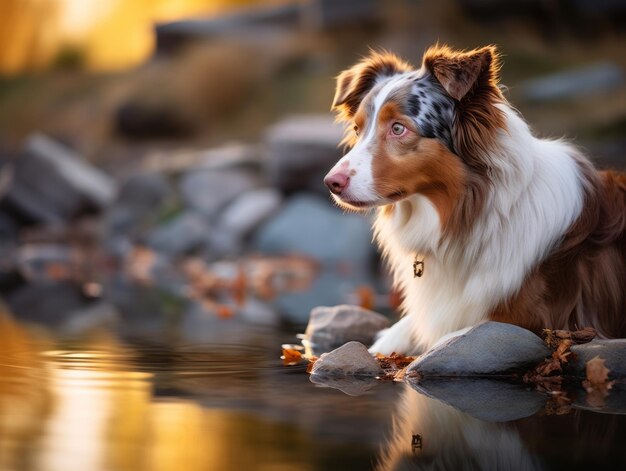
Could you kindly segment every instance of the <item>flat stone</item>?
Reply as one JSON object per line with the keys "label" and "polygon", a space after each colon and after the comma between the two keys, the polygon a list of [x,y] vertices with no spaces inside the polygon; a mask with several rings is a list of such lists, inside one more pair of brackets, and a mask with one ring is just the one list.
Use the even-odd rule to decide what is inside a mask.
{"label": "flat stone", "polygon": [[626,339],[618,339],[604,340],[596,339],[588,343],[572,346],[571,350],[573,354],[569,362],[566,366],[565,374],[569,375],[582,377],[586,377],[586,363],[590,360],[597,356],[605,360],[605,365],[610,371],[609,375],[611,378],[626,377]]}
{"label": "flat stone", "polygon": [[487,322],[473,327],[466,332],[451,338],[436,346],[414,361],[409,367],[408,372],[424,376],[459,376],[504,375],[538,363],[550,355],[550,351],[543,341],[533,333],[525,329],[511,324],[496,322]]}
{"label": "flat stone", "polygon": [[484,378],[430,378],[418,381],[408,378],[407,382],[417,391],[443,402],[461,411],[479,419],[491,422],[506,422],[534,415],[545,405],[546,397],[525,385]]}
{"label": "flat stone", "polygon": [[379,331],[388,327],[390,323],[389,319],[382,315],[358,306],[346,305],[339,305],[334,307],[318,306],[312,310],[305,333],[307,339],[312,345],[314,352],[327,351],[351,341],[356,341],[370,346]]}
{"label": "flat stone", "polygon": [[311,373],[313,375],[317,375],[333,377],[358,376],[363,377],[374,377],[379,376],[384,373],[378,363],[363,344],[352,341],[330,352],[322,354],[314,364]]}

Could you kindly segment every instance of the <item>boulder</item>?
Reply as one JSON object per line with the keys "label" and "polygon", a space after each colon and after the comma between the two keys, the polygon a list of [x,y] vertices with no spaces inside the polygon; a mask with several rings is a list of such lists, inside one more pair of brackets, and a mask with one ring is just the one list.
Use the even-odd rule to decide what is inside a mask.
{"label": "boulder", "polygon": [[421,377],[448,376],[504,375],[521,370],[530,365],[534,365],[540,362],[550,355],[550,351],[543,341],[533,333],[515,325],[497,322],[485,322],[474,327],[437,345],[413,362],[408,368],[408,373]]}
{"label": "boulder", "polygon": [[289,117],[269,128],[265,137],[265,141],[268,149],[268,172],[272,183],[287,193],[306,190],[315,191],[325,195],[329,192],[323,184],[323,178],[330,169],[343,154],[339,146],[343,136],[343,127],[335,122],[331,115],[304,115]]}
{"label": "boulder", "polygon": [[24,151],[10,168],[6,167],[2,169],[4,184],[2,195],[2,207],[20,224],[62,224],[82,215],[101,211],[113,201],[116,191],[116,186],[112,179],[98,169],[88,163],[74,151],[42,134],[35,134],[28,138]]}
{"label": "boulder", "polygon": [[248,235],[257,227],[280,209],[282,202],[282,196],[276,189],[270,188],[264,188],[256,190],[251,190],[239,196],[232,202],[228,205],[220,215],[216,223],[216,230],[224,232],[235,238],[242,239]]}
{"label": "boulder", "polygon": [[572,346],[571,349],[572,354],[564,372],[568,375],[586,377],[586,363],[590,360],[597,356],[605,360],[605,365],[610,371],[609,375],[611,378],[626,377],[626,339],[619,339],[605,340],[596,339],[588,343]]}
{"label": "boulder", "polygon": [[374,357],[370,354],[365,346],[358,342],[352,341],[330,352],[322,354],[314,364],[310,374],[314,375],[336,377],[354,376],[367,377],[374,377],[382,375],[384,372]]}
{"label": "boulder", "polygon": [[408,383],[419,392],[443,402],[459,410],[479,419],[491,422],[504,422],[516,420],[533,415],[543,408],[546,402],[546,397],[526,385],[499,380],[482,378],[429,378],[418,381],[405,377]]}
{"label": "boulder", "polygon": [[132,238],[139,236],[148,228],[154,224],[167,200],[173,198],[173,192],[168,181],[159,173],[139,173],[129,177],[121,186],[115,202],[107,213],[105,223],[109,235],[126,235]]}
{"label": "boulder", "polygon": [[331,307],[319,306],[312,310],[305,333],[306,339],[310,342],[314,352],[327,351],[351,341],[357,341],[366,345],[371,345],[377,333],[383,329],[389,327],[389,319],[375,312],[357,306],[345,305],[339,305]]}
{"label": "boulder", "polygon": [[190,208],[210,219],[216,216],[225,206],[239,195],[256,187],[257,183],[253,177],[246,173],[238,171],[223,171],[203,170],[201,171],[191,171],[183,175],[180,182],[180,192],[184,203]]}
{"label": "boulder", "polygon": [[186,211],[173,219],[154,230],[148,237],[148,245],[156,251],[169,256],[176,256],[204,250],[209,242],[210,228],[204,217],[193,211]]}
{"label": "boulder", "polygon": [[298,195],[289,199],[283,209],[259,228],[252,238],[251,247],[260,253],[281,255],[296,254],[308,256],[320,264],[323,268],[307,289],[301,292],[294,292],[281,295],[276,302],[287,321],[299,324],[306,324],[310,311],[315,307],[321,305],[335,305],[344,303],[357,286],[372,283],[374,275],[372,268],[375,250],[371,242],[370,223],[363,216],[352,214],[343,214],[321,198],[313,195]]}

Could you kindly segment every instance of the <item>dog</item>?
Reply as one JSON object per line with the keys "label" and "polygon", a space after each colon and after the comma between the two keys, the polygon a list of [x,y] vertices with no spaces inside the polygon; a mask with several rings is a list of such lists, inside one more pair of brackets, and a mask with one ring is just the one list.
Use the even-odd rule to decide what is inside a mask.
{"label": "dog", "polygon": [[376,340],[370,352],[412,354],[431,347],[443,337],[488,320],[515,324],[539,334],[545,328],[574,330],[586,326],[594,327],[601,339],[626,335],[626,174],[596,170],[588,158],[566,141],[536,138],[518,112],[506,101],[499,84],[500,55],[493,45],[465,52],[438,45],[426,50],[419,70],[389,52],[375,52],[338,76],[332,108],[347,126],[345,143],[350,149],[323,179],[339,206],[356,211],[376,210],[373,234],[392,272],[394,284],[403,293],[402,318]]}

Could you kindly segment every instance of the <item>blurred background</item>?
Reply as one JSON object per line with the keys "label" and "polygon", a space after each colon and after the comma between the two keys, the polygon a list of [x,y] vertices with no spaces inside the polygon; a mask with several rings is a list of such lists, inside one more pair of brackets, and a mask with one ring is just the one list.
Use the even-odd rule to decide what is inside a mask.
{"label": "blurred background", "polygon": [[[461,49],[496,44],[503,55],[502,79],[509,98],[540,136],[572,138],[602,166],[626,167],[626,3],[619,0],[440,0],[436,2],[400,0],[2,0],[0,7],[0,288],[5,375],[14,374],[19,387],[0,389],[0,419],[15,418],[0,443],[15,469],[27,453],[27,438],[46,437],[38,446],[41,469],[82,469],[65,460],[79,443],[103,443],[104,425],[115,423],[113,449],[83,452],[92,460],[86,469],[105,469],[98,455],[118,458],[113,469],[138,469],[135,451],[145,445],[144,427],[149,416],[155,455],[148,458],[171,470],[180,456],[190,456],[187,469],[204,469],[209,455],[228,464],[214,469],[254,469],[250,455],[235,450],[249,445],[254,453],[269,447],[253,437],[258,427],[288,444],[265,457],[272,463],[297,461],[300,469],[333,469],[323,458],[340,447],[346,462],[369,463],[380,434],[361,426],[345,431],[339,423],[346,416],[370,425],[385,415],[367,403],[343,407],[334,424],[352,445],[340,441],[311,448],[307,433],[328,428],[323,404],[303,412],[294,397],[276,398],[275,384],[303,387],[304,377],[286,379],[254,358],[279,356],[281,342],[302,331],[313,306],[350,303],[394,315],[397,301],[371,241],[369,215],[344,214],[333,206],[321,178],[343,152],[338,146],[342,133],[329,110],[334,91],[334,77],[373,48],[387,48],[419,67],[424,49],[438,41]],[[252,383],[179,381],[202,372],[243,372]],[[219,415],[225,404],[234,409],[263,409],[282,425],[259,424],[266,418]],[[206,437],[209,422],[214,450],[198,452],[187,438]],[[108,380],[97,395],[81,395],[85,380]],[[46,372],[38,390],[23,368]],[[168,436],[172,422],[184,428],[190,437]],[[16,390],[24,402],[20,413],[13,409]],[[248,444],[237,442],[243,430]],[[250,396],[250,383],[261,392]]]}

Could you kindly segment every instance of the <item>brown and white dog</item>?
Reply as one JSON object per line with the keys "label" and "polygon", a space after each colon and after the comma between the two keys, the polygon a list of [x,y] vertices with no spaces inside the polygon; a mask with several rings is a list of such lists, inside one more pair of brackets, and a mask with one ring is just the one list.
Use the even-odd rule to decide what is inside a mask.
{"label": "brown and white dog", "polygon": [[[437,45],[426,52],[419,70],[389,53],[376,53],[339,75],[333,108],[348,126],[347,142],[352,148],[332,169],[324,179],[338,204],[350,210],[377,209],[374,234],[393,272],[396,285],[404,294],[403,318],[380,336],[370,351],[412,353],[429,347],[448,334],[490,319],[516,324],[539,333],[542,328],[572,329],[592,325],[601,337],[626,336],[626,174],[597,171],[577,149],[563,141],[535,138],[524,121],[504,98],[498,85],[499,58],[494,46],[463,52]],[[414,261],[422,262],[423,276],[414,276]]]}

